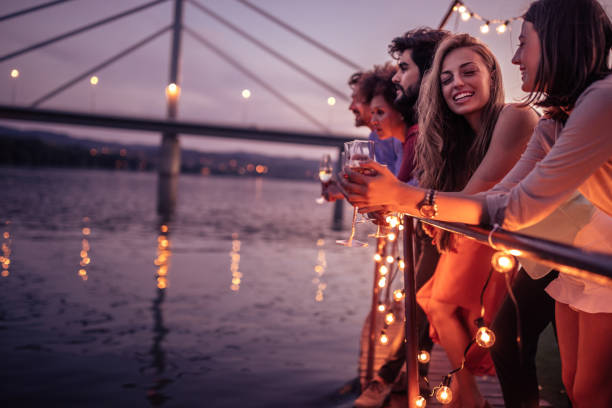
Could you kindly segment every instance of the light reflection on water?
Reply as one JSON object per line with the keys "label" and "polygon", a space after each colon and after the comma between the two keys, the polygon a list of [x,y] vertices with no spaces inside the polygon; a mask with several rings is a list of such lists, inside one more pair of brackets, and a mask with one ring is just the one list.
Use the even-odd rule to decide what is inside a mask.
{"label": "light reflection on water", "polygon": [[[0,280],[0,371],[0,381],[15,393],[24,387],[19,378],[28,378],[42,386],[30,405],[61,401],[62,389],[81,390],[88,406],[142,406],[143,401],[153,406],[197,406],[234,407],[246,400],[253,406],[346,406],[329,400],[329,393],[355,376],[359,331],[368,308],[369,269],[358,274],[363,264],[370,264],[371,252],[330,246],[339,236],[328,229],[331,222],[331,206],[316,206],[313,202],[319,191],[318,184],[287,181],[181,176],[176,218],[160,222],[155,213],[156,174],[4,169],[0,184],[6,199],[0,201],[0,217],[13,221],[2,230],[11,232],[3,242],[9,249],[11,278]],[[76,265],[86,273],[75,279]],[[312,297],[313,278],[319,279]]]}
{"label": "light reflection on water", "polygon": [[10,275],[11,252],[12,240],[11,233],[9,229],[11,222],[7,220],[4,223],[2,235],[2,239],[1,250],[2,255],[0,257],[1,271],[0,275],[3,279]]}

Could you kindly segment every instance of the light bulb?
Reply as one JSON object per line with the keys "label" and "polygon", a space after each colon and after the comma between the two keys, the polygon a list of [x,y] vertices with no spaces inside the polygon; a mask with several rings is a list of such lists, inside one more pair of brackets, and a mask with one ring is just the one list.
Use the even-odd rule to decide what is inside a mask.
{"label": "light bulb", "polygon": [[383,331],[380,336],[379,338],[379,342],[383,345],[387,345],[389,341],[389,339],[386,333]]}
{"label": "light bulb", "polygon": [[382,256],[378,253],[376,253],[373,258],[375,258],[373,259],[377,262],[380,262],[382,260]]}
{"label": "light bulb", "polygon": [[481,33],[485,34],[489,32],[490,31],[489,24],[490,23],[483,24],[480,28]]}
{"label": "light bulb", "polygon": [[389,312],[391,313],[387,313],[385,317],[385,322],[388,324],[386,325],[390,325],[395,322],[395,317],[393,313]]}
{"label": "light bulb", "polygon": [[381,288],[384,288],[386,286],[387,282],[386,276],[385,278],[384,276],[380,278],[378,282],[378,286]]}
{"label": "light bulb", "polygon": [[95,75],[90,78],[90,84],[95,86],[96,85],[98,84],[99,80],[99,78]]}
{"label": "light bulb", "polygon": [[388,234],[388,240],[392,242],[393,241],[397,238],[396,237],[395,233],[392,232]]}
{"label": "light bulb", "polygon": [[244,99],[249,99],[251,96],[251,91],[248,89],[243,89],[241,93],[241,94]]}
{"label": "light bulb", "polygon": [[452,400],[452,393],[451,389],[447,386],[441,386],[437,391],[435,395],[437,400],[441,403],[444,404],[449,404]]}
{"label": "light bulb", "polygon": [[379,273],[383,276],[388,274],[389,270],[387,266],[386,265],[382,265],[379,269]]}
{"label": "light bulb", "polygon": [[403,299],[404,295],[401,289],[396,289],[393,293],[394,298],[396,301],[400,301]]}
{"label": "light bulb", "polygon": [[430,353],[425,350],[422,350],[418,353],[417,358],[418,362],[424,364],[428,363],[429,362],[431,358]]}
{"label": "light bulb", "polygon": [[467,9],[464,5],[461,5],[458,9],[459,12],[461,13],[465,13]]}
{"label": "light bulb", "polygon": [[14,79],[18,78],[20,73],[18,69],[12,69],[10,74],[11,78],[15,78]]}
{"label": "light bulb", "polygon": [[481,347],[488,348],[492,347],[495,342],[495,336],[494,332],[485,326],[479,328],[476,334],[475,339],[476,343]]}
{"label": "light bulb", "polygon": [[516,264],[516,259],[511,255],[503,251],[499,251],[494,253],[491,260],[493,268],[497,271],[501,273],[506,273],[511,272],[515,268]]}
{"label": "light bulb", "polygon": [[418,408],[422,408],[426,407],[426,400],[424,397],[420,396],[419,395],[415,401],[415,406]]}
{"label": "light bulb", "polygon": [[394,257],[391,255],[389,255],[388,257],[387,255],[386,262],[390,264],[394,262]]}
{"label": "light bulb", "polygon": [[381,303],[381,304],[378,305],[378,311],[380,312],[384,312],[386,310],[386,306],[385,305]]}
{"label": "light bulb", "polygon": [[496,31],[500,34],[502,34],[506,32],[507,28],[506,22],[497,26]]}
{"label": "light bulb", "polygon": [[468,21],[470,19],[471,15],[471,14],[467,12],[463,12],[462,14],[461,12],[461,19],[464,21]]}
{"label": "light bulb", "polygon": [[173,83],[170,83],[166,88],[166,94],[167,98],[174,99],[175,99],[179,96],[180,92],[180,88],[177,84]]}
{"label": "light bulb", "polygon": [[398,265],[399,269],[404,270],[405,266],[405,264],[404,260],[400,259],[398,262]]}
{"label": "light bulb", "polygon": [[327,99],[327,102],[329,106],[334,106],[336,103],[336,98],[332,96]]}

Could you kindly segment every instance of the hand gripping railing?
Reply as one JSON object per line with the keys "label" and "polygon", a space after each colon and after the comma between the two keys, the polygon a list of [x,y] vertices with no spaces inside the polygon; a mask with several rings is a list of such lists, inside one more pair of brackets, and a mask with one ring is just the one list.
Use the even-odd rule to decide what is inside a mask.
{"label": "hand gripping railing", "polygon": [[[486,228],[478,226],[419,219],[415,218],[423,222],[448,231],[459,234],[501,251],[505,251],[513,255],[527,258],[549,266],[563,273],[612,288],[612,254],[608,254],[580,249],[573,246],[533,237],[500,229]],[[404,221],[405,230],[404,245],[404,253],[405,265],[404,273],[405,295],[405,338],[406,356],[414,356],[406,359],[407,379],[407,406],[411,408],[418,408],[419,389],[418,364],[417,358],[418,348],[416,326],[416,295],[413,244],[414,233],[413,222],[413,217],[405,216]]]}

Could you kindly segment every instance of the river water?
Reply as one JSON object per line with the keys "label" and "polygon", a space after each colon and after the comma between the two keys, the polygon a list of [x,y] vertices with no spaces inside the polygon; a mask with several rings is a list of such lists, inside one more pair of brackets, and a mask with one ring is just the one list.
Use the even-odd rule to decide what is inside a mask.
{"label": "river water", "polygon": [[5,258],[10,260],[0,280],[0,406],[107,407],[111,406],[226,407],[327,407],[351,406],[350,397],[340,399],[334,392],[356,376],[360,330],[370,305],[372,249],[337,247],[335,238],[344,238],[349,231],[331,232],[331,206],[314,203],[320,189],[317,183],[266,179],[180,176],[176,218],[163,225],[156,215],[156,174],[101,171],[0,168],[0,230]]}

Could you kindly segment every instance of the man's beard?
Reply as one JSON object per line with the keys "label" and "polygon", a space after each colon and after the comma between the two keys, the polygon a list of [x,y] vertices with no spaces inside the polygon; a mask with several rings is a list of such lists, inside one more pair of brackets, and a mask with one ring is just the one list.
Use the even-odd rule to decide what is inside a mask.
{"label": "man's beard", "polygon": [[400,85],[396,85],[396,88],[400,91],[400,95],[395,99],[394,104],[395,109],[402,115],[405,123],[409,126],[411,126],[417,123],[416,105],[418,100],[420,88],[420,84],[416,84],[409,87],[409,88],[406,92]]}

